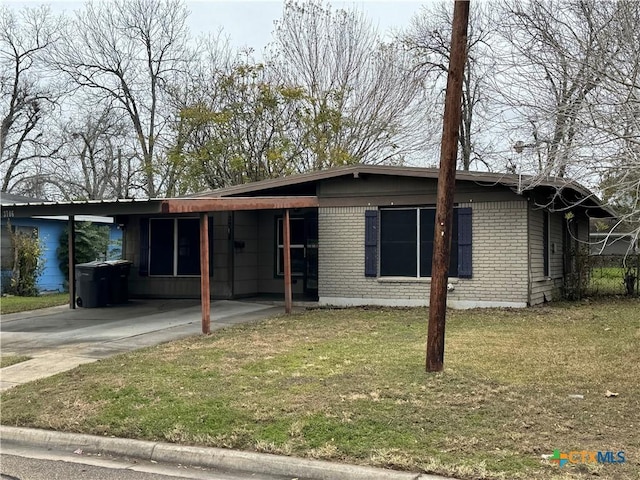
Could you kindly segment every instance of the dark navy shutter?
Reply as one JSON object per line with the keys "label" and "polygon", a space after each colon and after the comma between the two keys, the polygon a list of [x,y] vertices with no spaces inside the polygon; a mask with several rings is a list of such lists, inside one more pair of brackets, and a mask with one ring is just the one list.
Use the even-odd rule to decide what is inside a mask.
{"label": "dark navy shutter", "polygon": [[472,278],[472,208],[459,208],[458,211],[458,278]]}
{"label": "dark navy shutter", "polygon": [[139,275],[142,276],[148,276],[149,262],[149,218],[140,218],[140,252]]}
{"label": "dark navy shutter", "polygon": [[367,210],[365,213],[365,276],[370,277],[377,277],[377,250],[378,228],[378,212],[374,210]]}

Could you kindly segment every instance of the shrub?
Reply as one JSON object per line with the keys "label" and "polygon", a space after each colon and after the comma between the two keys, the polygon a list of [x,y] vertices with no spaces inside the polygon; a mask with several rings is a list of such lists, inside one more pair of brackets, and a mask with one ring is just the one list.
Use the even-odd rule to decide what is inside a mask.
{"label": "shrub", "polygon": [[[78,222],[75,226],[75,257],[76,263],[83,263],[106,258],[109,241],[109,226],[97,225],[90,222]],[[64,230],[60,238],[57,253],[60,268],[67,279],[69,272],[68,229],[68,225]]]}
{"label": "shrub", "polygon": [[14,257],[13,267],[7,293],[20,296],[37,296],[39,293],[37,286],[37,279],[42,273],[45,265],[41,259],[42,247],[36,231],[30,233],[11,230],[11,240],[13,245]]}

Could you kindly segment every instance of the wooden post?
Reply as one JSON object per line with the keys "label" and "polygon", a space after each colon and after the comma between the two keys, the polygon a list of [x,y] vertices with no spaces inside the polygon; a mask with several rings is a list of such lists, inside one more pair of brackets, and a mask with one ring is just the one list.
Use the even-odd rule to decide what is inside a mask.
{"label": "wooden post", "polygon": [[288,208],[285,211],[283,222],[283,234],[284,240],[283,244],[284,270],[285,309],[285,313],[290,315],[292,308],[292,284],[291,269],[290,246],[290,214]]}
{"label": "wooden post", "polygon": [[447,286],[453,211],[459,128],[460,128],[462,87],[467,45],[467,31],[469,12],[469,0],[455,1],[453,18],[450,60],[446,92],[437,197],[437,201],[434,234],[434,248],[433,252],[426,362],[426,372],[437,372],[443,370]]}
{"label": "wooden post", "polygon": [[202,329],[202,333],[206,335],[210,334],[210,288],[209,265],[209,246],[208,223],[208,217],[207,213],[200,213],[200,266],[201,288]]}
{"label": "wooden post", "polygon": [[69,273],[68,277],[69,291],[69,305],[70,309],[76,309],[76,293],[75,270],[75,217],[71,214],[68,219],[68,259]]}

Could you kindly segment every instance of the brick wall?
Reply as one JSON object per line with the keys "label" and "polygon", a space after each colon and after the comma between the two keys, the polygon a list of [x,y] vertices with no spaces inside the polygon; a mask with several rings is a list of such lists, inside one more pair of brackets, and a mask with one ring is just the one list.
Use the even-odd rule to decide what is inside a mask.
{"label": "brick wall", "polygon": [[[472,262],[473,268],[473,277],[469,279],[449,279],[456,289],[448,295],[448,305],[455,308],[466,308],[478,306],[525,306],[527,302],[528,268],[527,241],[527,202],[520,201],[468,203],[459,206],[472,208],[473,246]],[[365,212],[378,207],[320,207],[319,212],[319,295],[321,304],[332,305],[362,305],[371,304],[394,305],[427,305],[429,298],[430,279],[364,277],[364,240]]]}

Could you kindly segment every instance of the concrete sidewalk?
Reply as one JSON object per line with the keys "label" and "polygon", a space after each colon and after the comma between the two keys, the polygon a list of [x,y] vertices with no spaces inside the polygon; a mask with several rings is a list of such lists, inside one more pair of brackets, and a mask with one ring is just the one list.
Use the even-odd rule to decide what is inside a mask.
{"label": "concrete sidewalk", "polygon": [[81,450],[83,454],[103,454],[118,457],[133,458],[168,464],[180,464],[197,467],[218,469],[283,476],[305,480],[454,480],[444,477],[426,474],[413,473],[285,456],[223,449],[185,446],[167,443],[135,440],[4,426],[0,426],[0,436],[3,445],[12,445],[36,447],[70,453]]}
{"label": "concrete sidewalk", "polygon": [[[3,355],[27,355],[33,359],[0,369],[0,391],[25,383],[66,371],[85,363],[90,363],[109,356],[190,336],[201,333],[201,312],[198,300],[136,300],[122,305],[105,308],[71,310],[67,307],[56,307],[46,310],[3,315],[0,321],[0,344]],[[212,301],[211,308],[211,331],[236,324],[251,322],[282,313],[282,308],[263,303],[231,301]]]}

